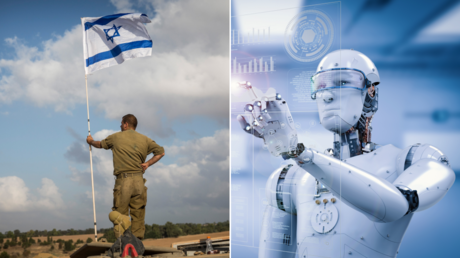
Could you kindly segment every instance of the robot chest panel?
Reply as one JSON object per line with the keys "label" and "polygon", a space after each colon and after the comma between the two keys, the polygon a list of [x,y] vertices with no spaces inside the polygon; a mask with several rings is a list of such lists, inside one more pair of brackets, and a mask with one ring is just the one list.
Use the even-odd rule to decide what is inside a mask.
{"label": "robot chest panel", "polygon": [[367,153],[344,160],[344,162],[348,163],[357,167],[363,170],[385,179],[390,182],[394,181],[398,175],[397,174],[397,166],[396,162],[397,156],[401,150],[397,148],[392,145],[386,145],[368,153]]}
{"label": "robot chest panel", "polygon": [[331,193],[322,193],[321,196],[309,202],[299,205],[297,211],[297,239],[298,249],[300,257],[349,257],[350,253],[356,257],[383,257],[394,256],[398,250],[400,244],[405,231],[410,221],[411,216],[407,217],[395,222],[389,223],[376,223],[369,220],[366,216],[351,208]]}

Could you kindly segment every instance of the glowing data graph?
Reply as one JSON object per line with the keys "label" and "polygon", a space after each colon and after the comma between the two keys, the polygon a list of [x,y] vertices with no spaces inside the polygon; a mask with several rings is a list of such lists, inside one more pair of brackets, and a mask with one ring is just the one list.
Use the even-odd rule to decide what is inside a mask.
{"label": "glowing data graph", "polygon": [[274,66],[275,65],[274,60],[272,56],[268,57],[267,56],[265,60],[264,57],[263,57],[251,59],[244,58],[244,59],[239,60],[235,57],[232,61],[232,73],[234,74],[249,73],[256,73],[273,72],[275,71]]}
{"label": "glowing data graph", "polygon": [[270,40],[270,27],[267,27],[263,28],[253,28],[252,31],[248,31],[232,30],[232,45],[243,44],[256,43],[260,43],[269,42]]}

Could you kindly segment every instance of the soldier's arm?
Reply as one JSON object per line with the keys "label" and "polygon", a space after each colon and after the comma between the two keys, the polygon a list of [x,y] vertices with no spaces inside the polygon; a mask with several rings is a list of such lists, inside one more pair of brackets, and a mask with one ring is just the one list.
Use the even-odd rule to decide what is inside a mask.
{"label": "soldier's arm", "polygon": [[87,142],[87,143],[96,148],[102,148],[101,142],[99,141],[94,141],[91,135],[89,135],[86,140]]}
{"label": "soldier's arm", "polygon": [[146,169],[150,166],[154,164],[160,160],[164,155],[165,157],[165,153],[164,152],[161,154],[155,155],[150,159],[146,162],[142,164],[141,163],[141,168],[142,166],[144,173]]}
{"label": "soldier's arm", "polygon": [[154,141],[149,139],[149,146],[148,153],[153,153],[154,155],[153,157],[146,162],[141,164],[141,168],[142,167],[144,172],[150,166],[154,164],[160,160],[165,154],[164,148],[160,146]]}

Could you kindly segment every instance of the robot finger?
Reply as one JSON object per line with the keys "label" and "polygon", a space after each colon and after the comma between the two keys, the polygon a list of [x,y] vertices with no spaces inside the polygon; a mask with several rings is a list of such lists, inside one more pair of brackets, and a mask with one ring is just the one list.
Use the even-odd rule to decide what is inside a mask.
{"label": "robot finger", "polygon": [[247,112],[252,112],[254,110],[254,106],[251,104],[246,104],[244,108],[244,111]]}
{"label": "robot finger", "polygon": [[256,118],[260,116],[261,114],[261,108],[262,104],[261,101],[255,101],[253,105],[253,112],[254,118]]}
{"label": "robot finger", "polygon": [[251,128],[251,124],[247,122],[243,115],[239,115],[238,114],[237,119],[242,129],[247,132],[250,132],[252,127]]}
{"label": "robot finger", "polygon": [[259,125],[258,126],[262,128],[268,125],[268,123],[266,123],[270,120],[267,120],[265,116],[261,113],[259,111],[257,116],[256,114],[255,118],[254,116],[255,122],[256,120]]}
{"label": "robot finger", "polygon": [[271,120],[271,116],[270,116],[267,108],[268,98],[267,101],[263,100],[261,102],[262,106],[261,104],[261,114],[265,121],[269,121]]}
{"label": "robot finger", "polygon": [[259,135],[263,135],[264,127],[257,119],[255,119],[252,124],[254,129]]}
{"label": "robot finger", "polygon": [[252,113],[250,112],[244,112],[246,113],[242,115],[244,118],[246,122],[250,127],[251,130],[254,126],[254,122],[255,120]]}

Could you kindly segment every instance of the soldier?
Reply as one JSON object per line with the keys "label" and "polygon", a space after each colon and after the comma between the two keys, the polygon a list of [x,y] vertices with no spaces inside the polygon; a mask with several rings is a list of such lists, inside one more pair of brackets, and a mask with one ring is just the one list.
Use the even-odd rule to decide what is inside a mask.
{"label": "soldier", "polygon": [[[94,141],[90,134],[87,138],[87,143],[96,148],[112,149],[113,154],[114,176],[116,176],[114,191],[114,202],[112,210],[128,216],[128,209],[132,222],[132,232],[138,239],[143,239],[145,231],[145,208],[147,200],[147,187],[145,187],[146,180],[143,175],[148,167],[154,164],[158,161],[165,155],[164,148],[159,145],[149,138],[135,131],[137,124],[137,119],[133,114],[128,114],[122,117],[121,126],[121,131],[113,134],[101,141]],[[117,239],[122,233],[115,225],[114,229]],[[145,162],[147,155],[151,153],[155,154],[151,159]]]}

